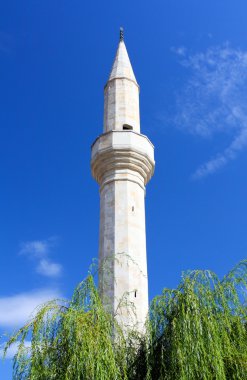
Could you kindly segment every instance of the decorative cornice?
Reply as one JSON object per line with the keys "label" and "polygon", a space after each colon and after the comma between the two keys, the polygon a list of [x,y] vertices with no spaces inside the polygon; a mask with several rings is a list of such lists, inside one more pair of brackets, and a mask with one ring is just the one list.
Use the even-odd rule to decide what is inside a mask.
{"label": "decorative cornice", "polygon": [[154,172],[154,161],[146,154],[142,152],[132,149],[115,149],[111,146],[110,148],[103,150],[97,152],[92,159],[91,164],[92,175],[100,185],[105,181],[107,177],[115,178],[115,180],[123,180],[127,179],[131,180],[131,178],[130,173],[137,173],[139,178],[138,181],[142,179],[144,185],[148,183]]}

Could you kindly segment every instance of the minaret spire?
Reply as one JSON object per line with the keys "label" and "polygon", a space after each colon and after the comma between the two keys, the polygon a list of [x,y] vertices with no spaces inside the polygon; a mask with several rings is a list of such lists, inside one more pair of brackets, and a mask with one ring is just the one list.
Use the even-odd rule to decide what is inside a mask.
{"label": "minaret spire", "polygon": [[133,81],[138,86],[133,70],[129,57],[124,40],[123,32],[123,28],[121,32],[120,28],[120,39],[118,47],[115,58],[110,75],[108,81],[118,78],[125,78]]}

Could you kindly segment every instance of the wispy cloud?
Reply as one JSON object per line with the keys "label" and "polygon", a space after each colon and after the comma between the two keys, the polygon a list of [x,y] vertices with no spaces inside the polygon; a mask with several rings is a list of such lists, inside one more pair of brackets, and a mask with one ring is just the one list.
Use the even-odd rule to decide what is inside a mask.
{"label": "wispy cloud", "polygon": [[36,264],[36,272],[44,276],[51,277],[57,277],[61,275],[62,271],[62,265],[57,263],[53,262],[49,257],[51,250],[55,247],[57,242],[57,238],[53,237],[45,240],[28,241],[21,244],[20,254],[28,256],[31,259],[35,260]]}
{"label": "wispy cloud", "polygon": [[43,257],[43,256],[48,254],[53,244],[51,243],[50,239],[46,239],[48,240],[43,240],[29,241],[22,243],[21,246],[20,254],[24,254],[29,255],[32,257],[39,258]]}
{"label": "wispy cloud", "polygon": [[47,288],[49,289],[41,289],[29,292],[20,293],[12,296],[0,297],[0,326],[6,328],[10,328],[19,327],[27,322],[28,318],[30,318],[36,307],[48,301],[53,299],[62,298],[60,292],[57,290]]}
{"label": "wispy cloud", "polygon": [[60,264],[52,262],[49,260],[45,259],[41,259],[38,264],[37,268],[36,269],[37,273],[38,273],[45,276],[52,277],[56,277],[60,275],[62,271],[62,267]]}
{"label": "wispy cloud", "polygon": [[177,97],[177,110],[175,118],[175,125],[187,132],[201,136],[203,138],[211,138],[218,134],[225,134],[231,140],[222,152],[220,152],[201,165],[194,173],[192,177],[195,179],[199,179],[215,172],[237,157],[240,152],[247,148],[247,98],[246,94],[247,82],[247,51],[232,48],[228,43],[223,46],[211,47],[207,51],[191,55],[188,54],[185,48],[172,49],[181,57],[181,64],[190,71],[190,78],[185,86]]}
{"label": "wispy cloud", "polygon": [[185,56],[187,51],[187,50],[184,46],[181,46],[177,47],[173,47],[172,46],[171,51],[176,54],[181,56]]}

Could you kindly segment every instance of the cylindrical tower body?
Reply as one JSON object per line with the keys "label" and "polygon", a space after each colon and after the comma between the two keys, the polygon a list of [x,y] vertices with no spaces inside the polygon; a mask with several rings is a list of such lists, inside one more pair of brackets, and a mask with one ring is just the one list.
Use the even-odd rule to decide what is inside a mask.
{"label": "cylindrical tower body", "polygon": [[105,87],[104,120],[104,133],[96,139],[92,147],[92,156],[91,163],[92,173],[100,186],[100,233],[99,256],[99,284],[101,297],[106,308],[115,315],[124,329],[135,328],[142,332],[148,309],[148,285],[146,251],[145,210],[145,186],[153,174],[154,168],[154,151],[153,146],[146,136],[140,134],[139,99],[139,87],[136,81],[127,53],[124,42],[120,41],[110,78]]}

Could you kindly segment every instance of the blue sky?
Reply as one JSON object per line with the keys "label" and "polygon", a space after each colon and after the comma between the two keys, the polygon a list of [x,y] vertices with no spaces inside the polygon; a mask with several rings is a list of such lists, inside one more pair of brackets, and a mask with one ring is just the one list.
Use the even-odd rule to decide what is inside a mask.
{"label": "blue sky", "polygon": [[[125,41],[137,80],[140,85],[141,129],[155,145],[156,171],[147,188],[146,206],[148,262],[150,299],[165,287],[176,287],[183,271],[190,269],[211,269],[222,276],[240,260],[246,258],[247,246],[247,204],[246,200],[247,182],[247,57],[246,22],[247,5],[245,0],[200,1],[196,0],[114,1],[100,1],[28,0],[21,2],[10,1],[1,3],[0,22],[0,177],[0,224],[1,228],[0,245],[0,333],[11,332],[25,321],[35,306],[50,298],[62,296],[69,297],[77,283],[87,274],[88,267],[98,251],[99,203],[98,186],[90,175],[90,145],[103,129],[103,87],[108,77],[117,47],[120,25],[125,27]],[[11,363],[8,359],[0,368],[0,379],[11,380]]]}

